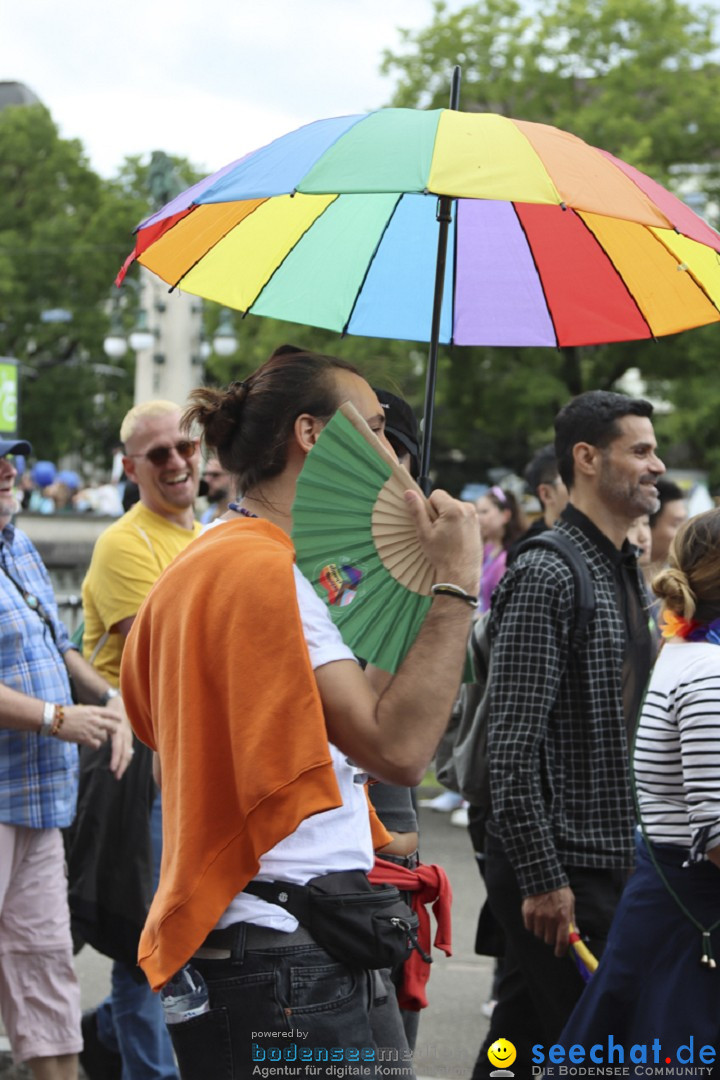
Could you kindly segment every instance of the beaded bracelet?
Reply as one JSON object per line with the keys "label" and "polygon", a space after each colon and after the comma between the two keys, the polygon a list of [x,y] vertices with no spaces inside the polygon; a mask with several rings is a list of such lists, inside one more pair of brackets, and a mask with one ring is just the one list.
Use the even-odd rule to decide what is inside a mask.
{"label": "beaded bracelet", "polygon": [[50,733],[51,736],[57,736],[62,728],[65,717],[64,705],[56,704],[54,710],[54,718]]}
{"label": "beaded bracelet", "polygon": [[457,598],[466,603],[475,610],[478,606],[478,597],[472,595],[458,585],[451,583],[438,583],[431,586],[431,591],[433,595],[444,595]]}

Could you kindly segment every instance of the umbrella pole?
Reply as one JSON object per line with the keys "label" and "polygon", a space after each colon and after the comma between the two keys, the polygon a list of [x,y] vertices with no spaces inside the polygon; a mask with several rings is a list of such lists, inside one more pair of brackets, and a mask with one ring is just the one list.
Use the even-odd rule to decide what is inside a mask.
{"label": "umbrella pole", "polygon": [[[429,475],[431,442],[434,413],[434,400],[437,377],[437,362],[447,254],[447,244],[449,229],[452,219],[453,198],[448,196],[439,196],[436,217],[439,224],[437,256],[432,318],[427,370],[423,422],[419,484],[426,496],[430,494],[432,485]],[[450,99],[450,109],[458,110],[460,94],[461,68],[457,64],[453,70]]]}

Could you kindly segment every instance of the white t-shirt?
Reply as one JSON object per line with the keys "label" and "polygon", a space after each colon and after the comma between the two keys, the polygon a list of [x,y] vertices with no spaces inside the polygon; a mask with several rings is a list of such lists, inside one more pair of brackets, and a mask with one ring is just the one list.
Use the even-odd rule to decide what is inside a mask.
{"label": "white t-shirt", "polygon": [[693,849],[691,858],[702,857],[705,851],[720,843],[720,646],[705,642],[672,642],[664,646],[655,666],[639,724],[634,757],[634,769],[642,819],[648,836],[653,842]]}
{"label": "white t-shirt", "polygon": [[[342,807],[314,815],[304,820],[295,831],[262,856],[256,880],[284,880],[303,885],[312,877],[331,872],[356,869],[368,871],[373,865],[374,857],[364,783],[365,774],[359,772],[333,744],[328,744],[342,800]],[[313,669],[334,661],[354,659],[353,653],[344,643],[325,606],[301,572],[293,566],[298,604],[304,633]],[[238,893],[217,923],[218,929],[242,921],[290,932],[298,927],[297,920],[283,909],[245,893]]]}

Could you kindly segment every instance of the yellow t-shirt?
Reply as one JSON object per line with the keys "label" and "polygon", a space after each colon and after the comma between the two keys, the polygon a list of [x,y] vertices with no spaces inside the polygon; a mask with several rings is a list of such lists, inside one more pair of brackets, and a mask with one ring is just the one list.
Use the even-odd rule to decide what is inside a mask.
{"label": "yellow t-shirt", "polygon": [[[200,534],[202,527],[198,521],[188,530],[160,516],[138,502],[125,515],[103,532],[96,542],[90,566],[82,586],[82,595],[84,619],[83,653],[112,686],[118,686],[121,656],[124,642],[119,632],[111,629],[124,619],[136,615],[143,600],[161,573],[190,542]],[[107,632],[107,638],[98,649],[99,642]]]}

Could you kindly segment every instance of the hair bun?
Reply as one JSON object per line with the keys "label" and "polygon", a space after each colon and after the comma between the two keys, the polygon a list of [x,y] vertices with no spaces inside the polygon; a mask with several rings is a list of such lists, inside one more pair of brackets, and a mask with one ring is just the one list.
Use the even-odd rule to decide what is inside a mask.
{"label": "hair bun", "polygon": [[198,387],[189,394],[190,404],[183,417],[183,426],[189,429],[192,425],[197,424],[202,428],[204,445],[217,452],[224,467],[228,467],[222,456],[229,452],[239,423],[240,414],[247,395],[247,383],[236,381],[223,390],[210,387]]}
{"label": "hair bun", "polygon": [[671,566],[661,570],[652,583],[653,590],[668,609],[678,615],[691,619],[695,611],[697,601],[686,574],[680,568]]}

